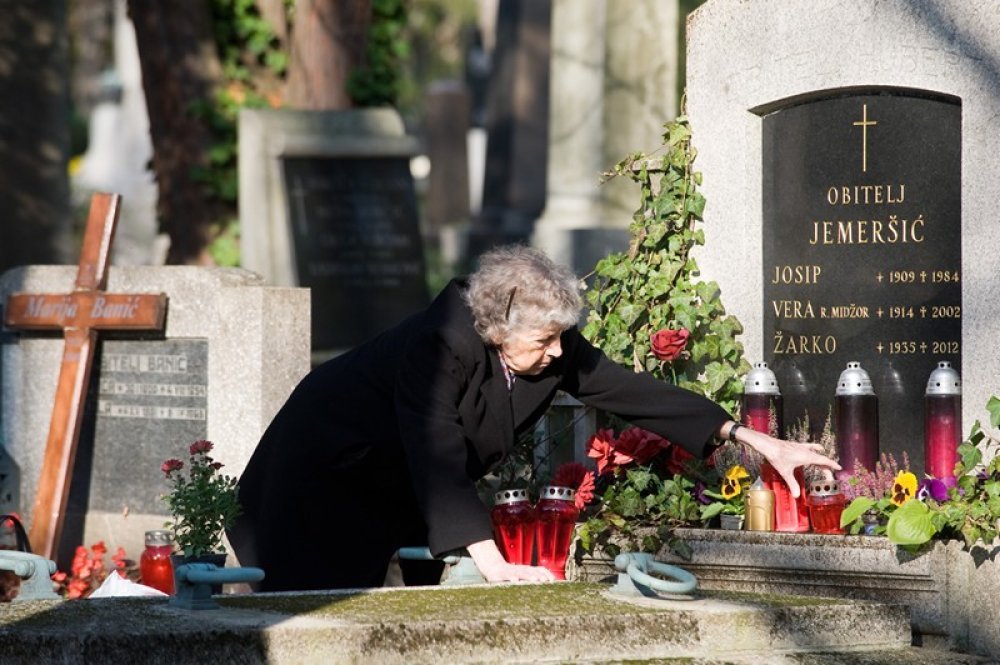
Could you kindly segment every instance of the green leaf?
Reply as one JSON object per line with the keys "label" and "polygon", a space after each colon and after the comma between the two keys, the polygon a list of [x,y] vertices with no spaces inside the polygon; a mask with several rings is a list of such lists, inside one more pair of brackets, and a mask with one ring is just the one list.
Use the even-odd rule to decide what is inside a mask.
{"label": "green leaf", "polygon": [[986,407],[990,415],[991,426],[994,428],[1000,427],[1000,399],[993,395],[989,400]]}
{"label": "green leaf", "polygon": [[890,515],[887,526],[887,535],[892,542],[901,545],[920,545],[929,541],[936,532],[931,520],[928,507],[924,502],[916,500],[909,500],[898,508]]}
{"label": "green leaf", "polygon": [[868,497],[857,497],[852,501],[842,513],[840,525],[843,528],[859,519],[863,514],[875,505],[875,501]]}

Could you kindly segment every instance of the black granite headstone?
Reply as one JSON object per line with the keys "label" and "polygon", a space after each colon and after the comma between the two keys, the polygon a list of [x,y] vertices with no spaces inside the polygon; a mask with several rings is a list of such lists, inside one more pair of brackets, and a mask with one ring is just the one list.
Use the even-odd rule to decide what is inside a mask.
{"label": "black granite headstone", "polygon": [[344,349],[355,345],[388,328],[425,306],[429,302],[413,180],[406,157],[287,157],[282,160],[299,285],[312,288],[312,345],[314,349]]}
{"label": "black granite headstone", "polygon": [[961,368],[961,107],[957,100],[889,88],[809,100],[771,112],[763,118],[763,333],[765,356],[775,370],[785,397],[785,421],[795,422],[808,410],[813,427],[821,427],[833,403],[837,379],[849,361],[859,361],[870,375],[879,400],[880,450],[899,457],[906,450],[913,471],[923,473],[923,397],[928,376],[941,359]]}

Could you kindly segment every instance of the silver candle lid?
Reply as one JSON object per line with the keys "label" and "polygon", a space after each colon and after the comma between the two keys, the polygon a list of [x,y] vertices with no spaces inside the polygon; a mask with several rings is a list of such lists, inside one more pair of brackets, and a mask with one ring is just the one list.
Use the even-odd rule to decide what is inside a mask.
{"label": "silver candle lid", "polygon": [[839,484],[835,479],[829,478],[819,478],[809,483],[808,494],[811,496],[835,496],[841,494]]}
{"label": "silver candle lid", "polygon": [[961,380],[957,371],[953,369],[949,361],[940,361],[936,369],[931,372],[927,385],[925,395],[961,395]]}
{"label": "silver candle lid", "polygon": [[569,501],[574,501],[575,499],[576,490],[568,487],[548,485],[541,488],[539,499],[551,499]]}
{"label": "silver candle lid", "polygon": [[766,362],[758,362],[753,365],[753,368],[749,371],[744,380],[744,394],[756,394],[781,395],[775,373],[769,368]]}
{"label": "silver candle lid", "polygon": [[494,498],[494,505],[503,505],[527,501],[529,500],[527,490],[525,489],[505,489],[495,493]]}
{"label": "silver candle lid", "polygon": [[868,374],[861,366],[859,362],[853,361],[847,363],[846,369],[842,371],[839,378],[835,394],[839,396],[864,395],[875,395],[872,385],[871,380]]}

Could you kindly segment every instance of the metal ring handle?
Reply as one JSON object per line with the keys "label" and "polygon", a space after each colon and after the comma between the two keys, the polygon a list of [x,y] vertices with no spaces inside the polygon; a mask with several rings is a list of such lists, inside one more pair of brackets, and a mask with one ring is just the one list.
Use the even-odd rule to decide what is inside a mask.
{"label": "metal ring handle", "polygon": [[[655,561],[650,554],[642,553],[619,554],[615,560],[615,567],[619,570],[624,572],[635,582],[658,592],[680,594],[690,594],[697,588],[697,579],[693,574],[679,567]],[[677,581],[669,581],[650,576],[647,571],[663,576],[672,578]]]}

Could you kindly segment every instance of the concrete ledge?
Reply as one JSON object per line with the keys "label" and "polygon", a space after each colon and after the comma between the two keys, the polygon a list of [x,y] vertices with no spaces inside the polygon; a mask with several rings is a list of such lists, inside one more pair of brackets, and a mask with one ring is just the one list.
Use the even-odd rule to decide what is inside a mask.
{"label": "concrete ledge", "polygon": [[[1000,628],[990,615],[993,601],[1000,593],[1000,570],[996,561],[964,551],[960,542],[936,541],[915,553],[899,548],[883,537],[732,531],[713,529],[681,529],[676,532],[693,549],[692,561],[684,561],[664,550],[658,555],[661,560],[680,565],[698,576],[701,589],[830,597],[876,601],[909,606],[914,635],[919,642],[987,655],[1000,653]],[[615,573],[609,560],[599,557],[587,557],[570,574],[571,580],[604,581]]]}
{"label": "concrete ledge", "polygon": [[4,663],[58,663],[133,662],[139,653],[143,663],[325,663],[605,662],[632,659],[757,657],[759,662],[779,662],[771,656],[792,654],[904,650],[910,643],[907,609],[900,606],[845,600],[707,592],[694,600],[622,600],[609,596],[607,585],[563,583],[557,584],[398,589],[300,594],[268,594],[222,597],[223,609],[193,612],[170,608],[163,599],[104,599],[70,602],[40,601],[6,605],[0,612],[0,652]]}

